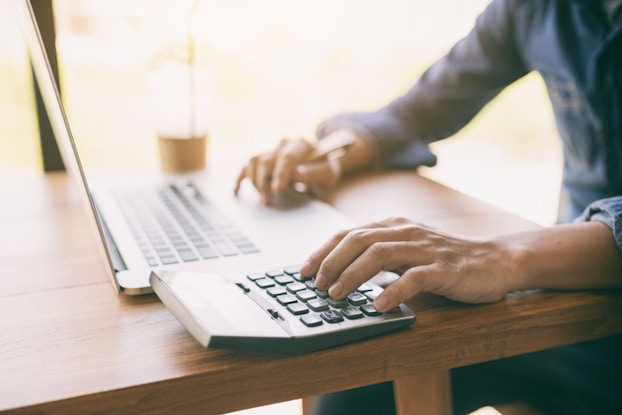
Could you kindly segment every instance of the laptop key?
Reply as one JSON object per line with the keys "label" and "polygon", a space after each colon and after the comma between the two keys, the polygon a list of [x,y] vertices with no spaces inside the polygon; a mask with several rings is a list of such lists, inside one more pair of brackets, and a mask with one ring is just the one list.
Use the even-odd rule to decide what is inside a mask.
{"label": "laptop key", "polygon": [[238,251],[236,247],[227,241],[222,241],[218,242],[214,242],[214,244],[217,250],[224,256],[231,256],[238,255]]}
{"label": "laptop key", "polygon": [[180,254],[179,255],[184,262],[188,262],[198,260],[198,256],[194,254],[195,253],[190,250],[181,250],[177,252]]}
{"label": "laptop key", "polygon": [[169,265],[178,263],[178,261],[176,257],[171,255],[166,255],[168,256],[160,256],[160,258],[161,262],[165,265]]}
{"label": "laptop key", "polygon": [[219,255],[212,247],[208,246],[203,246],[205,247],[199,247],[198,250],[199,254],[205,259],[207,259],[219,257]]}

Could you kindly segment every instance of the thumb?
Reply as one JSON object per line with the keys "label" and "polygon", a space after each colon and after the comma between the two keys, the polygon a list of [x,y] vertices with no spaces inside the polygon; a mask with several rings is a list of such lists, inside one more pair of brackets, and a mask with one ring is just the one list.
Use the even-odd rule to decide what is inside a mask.
{"label": "thumb", "polygon": [[299,165],[296,167],[294,175],[294,181],[323,188],[330,188],[336,186],[339,182],[341,178],[341,167],[338,160],[333,160],[329,161],[324,161],[307,164]]}

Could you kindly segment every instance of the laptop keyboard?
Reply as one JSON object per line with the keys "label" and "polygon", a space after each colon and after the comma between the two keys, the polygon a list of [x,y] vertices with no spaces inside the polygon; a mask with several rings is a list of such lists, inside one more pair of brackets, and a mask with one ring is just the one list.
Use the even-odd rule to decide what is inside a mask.
{"label": "laptop keyboard", "polygon": [[119,192],[115,195],[128,222],[131,230],[149,266],[169,265],[178,263],[212,259],[217,257],[257,253],[259,249],[214,205],[202,195],[195,185],[191,184],[169,185],[155,189],[140,188],[129,191]]}

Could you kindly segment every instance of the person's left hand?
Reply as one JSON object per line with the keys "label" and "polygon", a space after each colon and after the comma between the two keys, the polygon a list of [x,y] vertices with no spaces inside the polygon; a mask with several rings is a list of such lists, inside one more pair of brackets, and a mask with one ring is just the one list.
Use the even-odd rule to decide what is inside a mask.
{"label": "person's left hand", "polygon": [[500,300],[510,291],[512,264],[509,248],[502,240],[480,240],[444,233],[402,218],[390,218],[364,227],[342,232],[334,236],[312,255],[301,269],[301,274],[307,277],[316,276],[316,286],[320,289],[327,289],[331,297],[341,299],[381,271],[395,271],[402,275],[388,287],[375,300],[373,304],[378,311],[388,311],[420,292],[430,292],[458,301],[471,303],[492,302]]}

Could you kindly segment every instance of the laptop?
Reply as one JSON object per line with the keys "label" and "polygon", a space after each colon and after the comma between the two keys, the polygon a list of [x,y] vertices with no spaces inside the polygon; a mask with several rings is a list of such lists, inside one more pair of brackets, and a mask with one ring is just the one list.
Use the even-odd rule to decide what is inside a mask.
{"label": "laptop", "polygon": [[351,222],[327,204],[293,190],[289,191],[275,208],[263,206],[257,193],[249,185],[236,198],[232,190],[239,167],[228,163],[220,165],[209,162],[207,170],[185,175],[167,175],[156,169],[147,172],[107,170],[95,172],[85,169],[80,160],[77,142],[81,137],[74,137],[54,80],[34,15],[28,0],[15,1],[35,74],[53,130],[69,175],[76,180],[100,248],[106,268],[114,287],[121,294],[136,295],[154,292],[148,280],[152,272],[190,272],[235,273],[299,263],[338,230],[351,226]]}

